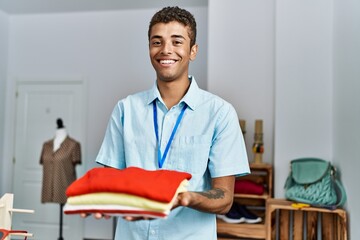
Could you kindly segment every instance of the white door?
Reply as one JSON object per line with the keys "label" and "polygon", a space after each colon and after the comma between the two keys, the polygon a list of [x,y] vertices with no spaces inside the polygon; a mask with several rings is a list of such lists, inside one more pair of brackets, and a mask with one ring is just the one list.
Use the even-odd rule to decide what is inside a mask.
{"label": "white door", "polygon": [[[85,106],[82,81],[76,82],[60,82],[56,83],[46,82],[22,82],[17,85],[17,105],[16,114],[14,173],[13,185],[14,189],[14,208],[31,209],[35,210],[34,214],[13,213],[12,228],[26,230],[34,234],[34,239],[39,240],[55,240],[59,238],[60,222],[60,205],[56,203],[41,203],[42,176],[42,166],[39,162],[42,146],[44,142],[53,138],[57,127],[56,122],[57,118],[61,118],[65,126],[70,137],[74,138],[82,144],[84,139],[84,119],[83,115]],[[62,235],[65,240],[79,240],[83,239],[83,219],[76,215],[69,216],[63,215]],[[78,177],[83,174],[84,162],[76,167]]]}

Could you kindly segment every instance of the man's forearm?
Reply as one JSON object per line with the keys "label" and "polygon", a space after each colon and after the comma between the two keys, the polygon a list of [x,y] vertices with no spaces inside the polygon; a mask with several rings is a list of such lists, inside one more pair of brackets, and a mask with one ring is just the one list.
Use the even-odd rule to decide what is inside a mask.
{"label": "man's forearm", "polygon": [[213,179],[213,188],[207,191],[203,192],[186,192],[181,194],[178,199],[179,203],[178,204],[182,206],[190,207],[200,211],[218,214],[223,214],[227,213],[230,209],[233,201],[234,177],[230,176],[229,177],[225,177]]}

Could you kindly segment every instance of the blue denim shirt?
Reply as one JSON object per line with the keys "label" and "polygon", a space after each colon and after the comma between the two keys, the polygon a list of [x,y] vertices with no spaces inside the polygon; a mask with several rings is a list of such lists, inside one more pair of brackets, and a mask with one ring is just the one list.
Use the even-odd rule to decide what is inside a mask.
{"label": "blue denim shirt", "polygon": [[[180,123],[162,168],[187,172],[193,175],[187,187],[189,191],[205,191],[211,188],[211,179],[224,176],[245,174],[250,173],[244,140],[240,128],[237,114],[232,105],[219,97],[199,88],[194,77],[188,76],[191,83],[187,93],[179,103],[170,109],[167,108],[163,101],[155,83],[152,89],[132,95],[118,102],[111,115],[103,142],[95,162],[108,166],[121,169],[131,166],[135,166],[150,170],[158,169],[157,146],[153,117],[153,101],[157,102],[158,133],[161,153],[163,153],[182,108],[186,103],[187,107]],[[129,222],[119,217],[115,240],[187,240],[209,240],[216,239],[216,215],[202,212],[189,208],[179,207],[171,211],[167,219],[145,220]]]}

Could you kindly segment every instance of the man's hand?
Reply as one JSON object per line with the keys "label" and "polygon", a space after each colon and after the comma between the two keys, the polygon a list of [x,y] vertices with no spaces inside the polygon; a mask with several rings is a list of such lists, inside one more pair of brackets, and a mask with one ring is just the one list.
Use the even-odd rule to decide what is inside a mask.
{"label": "man's hand", "polygon": [[152,220],[155,218],[145,217],[140,217],[128,216],[124,216],[123,219],[128,221],[132,221],[147,220]]}
{"label": "man's hand", "polygon": [[[100,213],[100,212],[91,214],[86,213],[82,213],[79,215],[83,218],[85,218],[89,216],[90,215],[94,215],[92,216],[96,219],[102,219],[102,218],[106,219],[110,219],[112,217],[109,215]],[[124,216],[123,219],[128,221],[132,221],[147,220],[151,220],[155,218],[145,217],[140,217],[128,216]]]}
{"label": "man's hand", "polygon": [[173,204],[172,209],[174,209],[180,206],[184,206],[185,207],[189,206],[190,202],[191,202],[192,196],[191,197],[192,192],[181,192],[183,193],[179,193]]}
{"label": "man's hand", "polygon": [[225,176],[227,177],[212,178],[212,189],[205,192],[187,192],[179,193],[173,205],[172,210],[180,206],[189,207],[200,211],[218,214],[224,214],[228,212],[232,204],[233,200],[233,196],[235,177],[233,176]]}
{"label": "man's hand", "polygon": [[[106,219],[110,219],[112,217],[109,215],[100,213],[99,211],[98,213],[94,213],[92,214],[93,216],[95,219],[102,219],[102,218]],[[91,214],[83,213],[82,213],[79,215],[83,218],[85,218],[89,216],[90,214],[91,216]]]}

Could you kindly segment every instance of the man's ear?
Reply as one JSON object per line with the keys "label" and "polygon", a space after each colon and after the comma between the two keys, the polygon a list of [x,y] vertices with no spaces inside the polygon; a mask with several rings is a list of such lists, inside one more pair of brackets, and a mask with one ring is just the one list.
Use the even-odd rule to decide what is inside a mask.
{"label": "man's ear", "polygon": [[197,58],[196,57],[198,50],[198,46],[199,45],[195,44],[191,47],[190,56],[190,60],[193,61]]}

